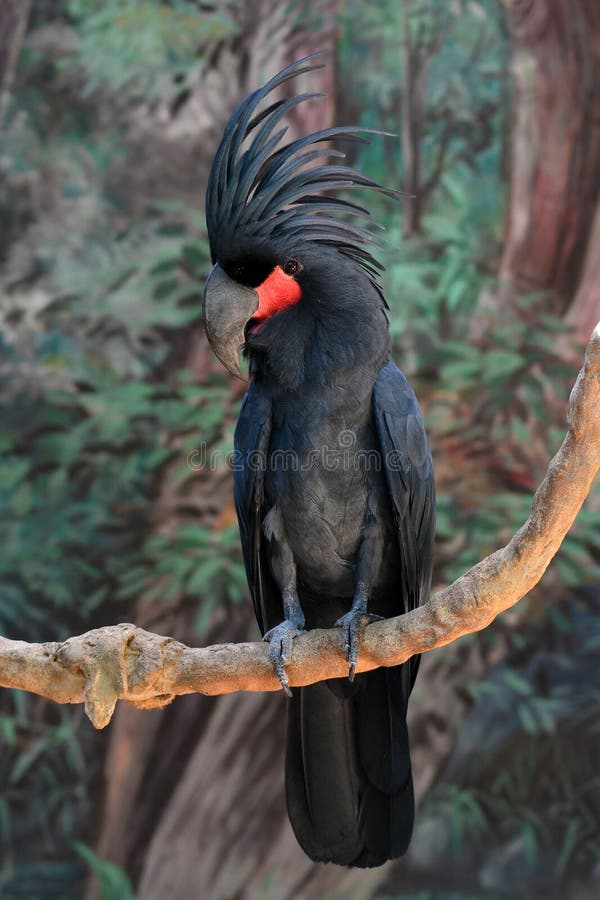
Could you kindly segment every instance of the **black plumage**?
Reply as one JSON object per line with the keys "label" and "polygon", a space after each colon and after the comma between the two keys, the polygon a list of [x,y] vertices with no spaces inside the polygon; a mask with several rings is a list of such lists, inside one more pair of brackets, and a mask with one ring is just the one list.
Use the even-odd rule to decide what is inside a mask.
{"label": "black plumage", "polygon": [[[372,234],[362,227],[331,217],[338,212],[372,221],[370,213],[363,207],[338,197],[330,197],[322,192],[355,187],[372,188],[390,197],[399,197],[402,193],[382,187],[351,167],[328,163],[316,166],[309,165],[320,157],[345,157],[340,150],[314,146],[334,139],[363,142],[367,139],[358,133],[384,134],[370,129],[334,127],[324,129],[278,147],[287,130],[286,126],[276,130],[284,115],[300,103],[324,95],[317,93],[307,93],[274,102],[260,113],[256,112],[262,100],[293,78],[323,66],[313,60],[321,54],[314,54],[287,67],[242,101],[228,123],[211,168],[206,196],[206,216],[212,259],[221,263],[237,260],[248,249],[254,257],[262,261],[263,252],[268,258],[275,245],[281,245],[293,238],[332,244],[340,251],[350,256],[375,278],[382,265],[363,246],[376,242]],[[250,135],[251,144],[244,146]]]}
{"label": "black plumage", "polygon": [[[251,379],[236,428],[234,489],[245,564],[258,623],[267,640],[283,685],[294,636],[306,628],[340,625],[353,673],[361,631],[372,616],[393,616],[414,608],[427,598],[431,576],[435,500],[432,463],[417,400],[406,378],[389,358],[389,338],[384,300],[376,276],[381,267],[371,252],[372,234],[355,220],[370,218],[364,208],[321,192],[340,188],[365,187],[397,196],[349,167],[316,161],[337,151],[313,146],[333,138],[356,136],[350,128],[329,128],[279,147],[285,131],[279,124],[290,108],[315,95],[303,94],[256,111],[269,94],[291,78],[317,67],[313,56],[290,66],[241,103],[228,125],[214,161],[207,192],[207,220],[213,261],[235,282],[255,290],[258,304],[265,283],[276,273],[282,291],[294,288],[261,319],[250,316],[245,329],[245,351],[249,359]],[[286,793],[290,818],[300,844],[313,859],[358,866],[373,866],[404,853],[411,837],[414,804],[405,710],[419,665],[416,657],[402,666],[324,682],[295,690],[289,704],[286,762]]]}

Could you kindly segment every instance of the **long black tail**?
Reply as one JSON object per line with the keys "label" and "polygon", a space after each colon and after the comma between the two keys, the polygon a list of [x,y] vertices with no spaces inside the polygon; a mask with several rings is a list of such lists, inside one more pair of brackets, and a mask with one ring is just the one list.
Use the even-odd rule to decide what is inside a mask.
{"label": "long black tail", "polygon": [[289,817],[299,843],[311,859],[350,866],[373,867],[404,854],[410,842],[414,817],[414,800],[406,720],[407,672],[404,666],[392,669],[379,669],[357,676],[353,685],[345,679],[332,680],[296,689],[289,705],[286,757],[286,793]]}

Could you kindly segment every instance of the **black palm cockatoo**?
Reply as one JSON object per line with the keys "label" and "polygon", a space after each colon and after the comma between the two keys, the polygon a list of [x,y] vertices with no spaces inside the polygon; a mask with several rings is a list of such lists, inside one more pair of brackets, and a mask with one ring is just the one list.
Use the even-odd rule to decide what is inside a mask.
{"label": "black palm cockatoo", "polygon": [[[289,816],[299,843],[312,859],[353,866],[376,866],[405,852],[412,832],[414,804],[406,718],[407,701],[418,670],[417,657],[400,666],[354,675],[362,630],[372,618],[396,616],[425,601],[430,587],[435,506],[432,462],[417,400],[406,378],[391,360],[385,301],[376,278],[381,267],[367,248],[374,238],[356,219],[370,216],[365,209],[328,192],[359,187],[397,196],[346,165],[327,160],[344,154],[327,146],[332,139],[363,140],[357,130],[333,126],[282,145],[285,113],[316,94],[306,94],[262,104],[276,88],[319,65],[312,55],[289,66],[242,101],[230,119],[212,165],[206,196],[206,215],[213,264],[204,295],[205,328],[213,350],[229,370],[239,374],[238,352],[242,346],[249,362],[250,382],[236,427],[234,491],[247,576],[258,622],[289,702],[286,756],[286,793]],[[306,628],[339,626],[349,662],[349,678],[331,680],[289,691],[285,669],[295,637]]]}

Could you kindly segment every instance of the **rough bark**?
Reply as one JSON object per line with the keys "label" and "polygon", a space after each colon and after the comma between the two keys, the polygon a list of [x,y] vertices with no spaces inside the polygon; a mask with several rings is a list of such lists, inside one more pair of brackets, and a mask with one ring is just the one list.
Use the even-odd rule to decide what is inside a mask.
{"label": "rough bark", "polygon": [[[584,365],[571,394],[567,434],[536,494],[528,520],[506,546],[486,558],[450,586],[438,592],[425,605],[403,615],[371,624],[365,631],[357,671],[401,664],[414,655],[441,647],[466,634],[486,628],[497,615],[517,603],[542,577],[588,494],[600,466],[600,322],[589,341]],[[141,707],[163,706],[179,694],[196,693],[214,695],[242,691],[272,691],[280,689],[264,643],[227,644],[192,649],[172,639],[155,635],[128,624],[104,627],[58,644],[36,644],[0,639],[1,685],[22,688],[62,702],[84,702],[88,716],[99,729],[109,723],[117,700],[125,699]],[[314,630],[295,641],[293,661],[287,670],[291,687],[346,675],[347,664],[340,647],[338,630]]]}
{"label": "rough bark", "polygon": [[519,294],[548,291],[555,313],[565,314],[573,302],[568,322],[583,336],[597,320],[598,298],[595,276],[599,266],[598,226],[593,226],[600,194],[600,5],[594,0],[503,0],[512,49],[514,125],[512,132],[511,188],[506,237],[500,270],[501,296],[508,302]]}

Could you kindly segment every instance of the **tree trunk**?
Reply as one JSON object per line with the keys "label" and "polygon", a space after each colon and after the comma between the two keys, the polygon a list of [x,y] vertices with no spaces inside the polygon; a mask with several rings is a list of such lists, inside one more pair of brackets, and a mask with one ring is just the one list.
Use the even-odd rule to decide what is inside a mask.
{"label": "tree trunk", "polygon": [[5,99],[10,89],[13,75],[18,59],[25,32],[31,4],[30,0],[3,0],[0,4],[0,117],[3,113]]}
{"label": "tree trunk", "polygon": [[[4,115],[7,105],[13,78],[25,34],[32,0],[0,0],[0,136],[2,132]],[[13,229],[8,213],[12,205],[6,174],[0,161],[0,218],[4,220],[0,229],[0,262],[4,260],[12,238]]]}
{"label": "tree trunk", "polygon": [[512,70],[514,82],[514,111],[511,186],[504,251],[500,268],[501,296],[509,303],[520,294],[548,291],[552,310],[560,315],[568,314],[568,321],[584,336],[588,336],[598,317],[599,226],[597,209],[600,193],[600,5],[596,0],[503,0],[512,47]]}
{"label": "tree trunk", "polygon": [[419,233],[421,229],[421,153],[423,110],[423,90],[421,66],[411,33],[409,18],[410,12],[410,0],[404,0],[404,35],[402,49],[402,75],[401,122],[401,141],[403,161],[405,175],[404,186],[407,195],[404,199],[403,236],[407,238]]}
{"label": "tree trunk", "polygon": [[567,313],[566,321],[573,329],[575,335],[582,344],[588,338],[600,315],[600,200],[596,206],[594,218],[587,243],[580,281],[576,293]]}
{"label": "tree trunk", "polygon": [[404,188],[407,194],[403,201],[404,210],[403,223],[403,237],[408,238],[420,233],[421,229],[421,161],[420,156],[421,138],[421,122],[422,110],[415,75],[411,72],[410,49],[405,47],[404,81],[401,112],[402,134],[401,141],[405,173]]}

